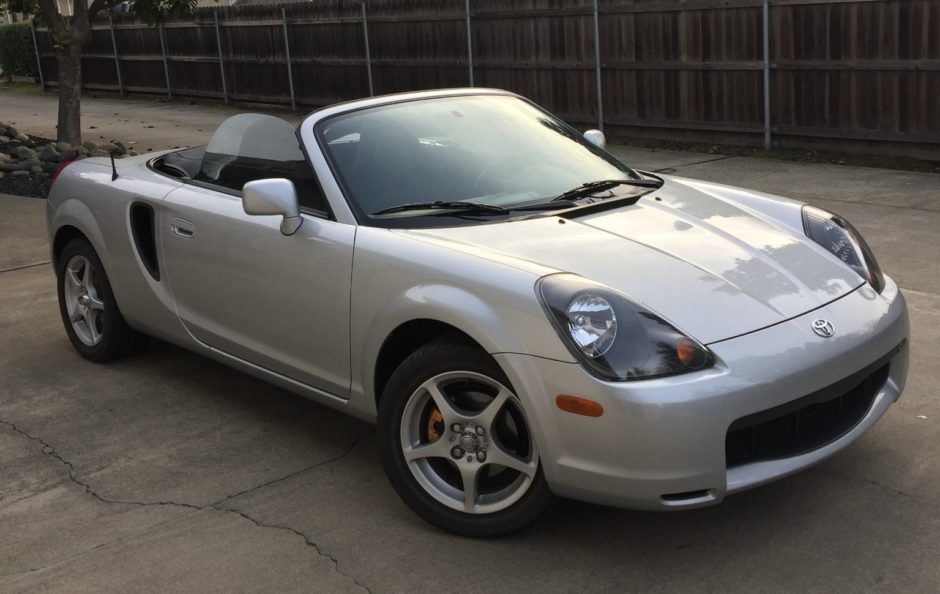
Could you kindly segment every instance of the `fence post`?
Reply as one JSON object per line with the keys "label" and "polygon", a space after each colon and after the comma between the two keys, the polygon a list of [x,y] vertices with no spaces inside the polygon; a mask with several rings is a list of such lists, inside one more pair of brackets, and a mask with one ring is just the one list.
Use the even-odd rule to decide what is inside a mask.
{"label": "fence post", "polygon": [[362,1],[361,6],[362,21],[364,40],[365,57],[366,61],[369,95],[373,97],[374,91],[370,50],[369,46],[368,27],[366,3]]}
{"label": "fence post", "polygon": [[32,37],[37,63],[38,74],[40,80],[41,90],[45,91],[45,84],[42,69],[42,65],[37,40],[35,25],[35,18],[31,18],[30,22]]}
{"label": "fence post", "polygon": [[291,56],[290,51],[288,32],[288,25],[285,7],[281,7],[282,19],[282,24],[285,48],[289,87],[292,111],[296,113],[296,102],[293,79],[292,72]]}
{"label": "fence post", "polygon": [[470,87],[474,87],[474,72],[473,59],[472,40],[471,23],[470,0],[465,0],[466,29],[469,82]]}
{"label": "fence post", "polygon": [[159,23],[158,28],[158,34],[160,39],[162,59],[164,68],[166,88],[168,98],[172,100],[172,94],[169,71],[163,25]]}
{"label": "fence post", "polygon": [[603,131],[604,127],[602,84],[602,79],[600,49],[599,22],[598,0],[593,0],[593,21],[594,43],[596,86],[598,125],[598,129]]}
{"label": "fence post", "polygon": [[218,60],[219,64],[222,89],[224,103],[227,105],[229,101],[228,98],[223,55],[220,27],[218,18],[218,14],[215,10],[213,13],[214,17],[214,22],[218,51]]}
{"label": "fence post", "polygon": [[771,79],[770,66],[769,11],[770,0],[763,0],[763,15],[762,19],[763,37],[763,76],[764,122],[764,146],[765,150],[770,150],[772,140],[771,133],[771,102],[770,95]]}
{"label": "fence post", "polygon": [[114,60],[119,91],[122,97],[125,95],[122,79],[121,71],[116,43],[115,29],[114,28],[113,17],[110,11],[108,12],[110,31],[111,36]]}

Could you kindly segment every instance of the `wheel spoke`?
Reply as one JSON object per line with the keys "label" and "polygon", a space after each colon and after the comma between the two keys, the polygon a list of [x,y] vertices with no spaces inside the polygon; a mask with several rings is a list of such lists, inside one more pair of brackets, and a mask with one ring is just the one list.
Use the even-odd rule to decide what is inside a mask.
{"label": "wheel spoke", "polygon": [[507,389],[502,388],[488,405],[479,413],[475,416],[472,420],[485,427],[488,432],[492,433],[494,421],[499,413],[512,395]]}
{"label": "wheel spoke", "polygon": [[100,337],[100,333],[96,323],[98,315],[98,310],[85,310],[84,317],[84,322],[87,327],[89,336],[93,344],[97,343]]}
{"label": "wheel spoke", "polygon": [[466,512],[473,512],[476,505],[477,495],[477,481],[480,465],[467,463],[458,463],[458,467],[462,478],[464,494],[464,508]]}
{"label": "wheel spoke", "polygon": [[403,448],[403,454],[406,461],[410,462],[416,459],[437,457],[438,458],[449,458],[449,450],[446,440],[442,437],[433,442],[426,444],[421,444],[414,446]]}
{"label": "wheel spoke", "polygon": [[86,263],[84,268],[83,283],[85,289],[88,294],[94,292],[94,288],[92,274],[92,268],[90,263]]}
{"label": "wheel spoke", "polygon": [[70,321],[74,323],[79,321],[83,319],[84,314],[81,309],[77,304],[73,303],[69,303],[67,307]]}
{"label": "wheel spoke", "polygon": [[517,471],[529,477],[534,477],[537,470],[537,464],[533,461],[526,461],[506,451],[493,442],[487,452],[487,464],[494,464],[503,466]]}
{"label": "wheel spoke", "polygon": [[96,297],[94,297],[89,294],[88,306],[90,309],[102,311],[104,310],[104,306],[103,301]]}
{"label": "wheel spoke", "polygon": [[432,380],[428,380],[422,387],[427,391],[437,407],[446,425],[448,425],[462,418],[462,415],[455,410],[453,406],[440,388],[440,386]]}
{"label": "wheel spoke", "polygon": [[67,274],[67,277],[69,281],[74,287],[79,288],[83,288],[83,282],[79,277],[77,271],[71,268],[66,270]]}

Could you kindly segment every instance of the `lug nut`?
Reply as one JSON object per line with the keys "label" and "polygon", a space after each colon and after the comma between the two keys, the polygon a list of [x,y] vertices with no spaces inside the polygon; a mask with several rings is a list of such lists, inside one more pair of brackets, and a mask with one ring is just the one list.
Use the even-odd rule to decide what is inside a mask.
{"label": "lug nut", "polygon": [[464,432],[463,431],[463,426],[459,423],[455,423],[451,426],[451,430],[456,433]]}
{"label": "lug nut", "polygon": [[458,446],[456,446],[451,450],[451,454],[453,458],[457,459],[461,458],[464,454],[464,450]]}
{"label": "lug nut", "polygon": [[476,432],[477,434],[482,436],[485,432],[484,428],[481,426],[476,426]]}
{"label": "lug nut", "polygon": [[483,450],[479,450],[476,454],[477,459],[480,463],[485,462],[486,458],[486,452]]}

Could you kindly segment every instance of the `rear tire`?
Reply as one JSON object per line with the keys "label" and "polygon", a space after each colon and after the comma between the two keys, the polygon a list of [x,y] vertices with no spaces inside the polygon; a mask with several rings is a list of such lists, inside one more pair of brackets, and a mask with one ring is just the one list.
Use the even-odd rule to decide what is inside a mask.
{"label": "rear tire", "polygon": [[537,446],[521,405],[504,373],[492,358],[478,348],[454,337],[444,337],[421,347],[406,359],[389,379],[379,404],[377,431],[380,457],[392,486],[410,508],[428,522],[451,532],[471,537],[494,537],[514,532],[534,521],[551,502],[552,496],[539,462]]}
{"label": "rear tire", "polygon": [[90,243],[85,238],[77,238],[70,241],[61,252],[56,265],[58,297],[60,312],[69,340],[81,356],[91,361],[100,362],[110,361],[135,351],[142,343],[145,337],[129,327],[120,312],[102,263]]}

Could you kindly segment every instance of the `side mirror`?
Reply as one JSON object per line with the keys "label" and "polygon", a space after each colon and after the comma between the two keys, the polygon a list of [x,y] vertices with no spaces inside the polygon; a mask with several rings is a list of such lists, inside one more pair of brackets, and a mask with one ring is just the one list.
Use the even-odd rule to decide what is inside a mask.
{"label": "side mirror", "polygon": [[583,136],[589,142],[597,146],[602,149],[604,149],[606,145],[606,139],[604,133],[601,131],[596,129],[592,129],[586,131]]}
{"label": "side mirror", "polygon": [[300,227],[303,220],[300,216],[298,200],[294,185],[290,180],[282,178],[272,178],[252,181],[245,183],[242,190],[242,202],[245,213],[251,215],[279,215],[283,217],[280,227],[281,232],[285,235],[293,235]]}

